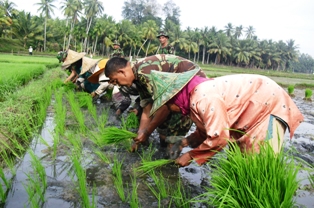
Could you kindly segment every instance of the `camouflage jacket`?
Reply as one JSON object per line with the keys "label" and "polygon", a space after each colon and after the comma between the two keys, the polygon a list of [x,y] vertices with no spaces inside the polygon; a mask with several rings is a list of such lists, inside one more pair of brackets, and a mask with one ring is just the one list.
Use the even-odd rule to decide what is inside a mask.
{"label": "camouflage jacket", "polygon": [[124,53],[122,49],[120,48],[116,49],[110,54],[110,57],[124,57]]}
{"label": "camouflage jacket", "polygon": [[[135,80],[130,88],[125,86],[121,87],[124,92],[133,94],[137,91],[140,96],[141,100],[141,106],[144,107],[149,103],[153,103],[153,88],[147,75],[145,74],[150,74],[151,70],[156,70],[166,72],[180,73],[183,72],[198,68],[201,68],[194,63],[184,58],[178,56],[161,54],[162,55],[155,55],[142,59],[136,63],[133,64],[132,68],[135,76]],[[206,76],[201,69],[197,75],[202,77],[206,77]]]}
{"label": "camouflage jacket", "polygon": [[159,49],[156,54],[173,54],[174,52],[174,47],[169,45],[165,46],[167,47],[161,48]]}

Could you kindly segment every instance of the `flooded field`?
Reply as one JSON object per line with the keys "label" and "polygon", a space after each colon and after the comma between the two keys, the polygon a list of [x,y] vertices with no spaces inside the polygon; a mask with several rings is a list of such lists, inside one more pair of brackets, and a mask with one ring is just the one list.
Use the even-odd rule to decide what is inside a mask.
{"label": "flooded field", "polygon": [[[95,135],[88,131],[84,133],[77,133],[78,126],[73,114],[67,111],[66,130],[69,132],[60,137],[56,135],[55,100],[53,99],[39,137],[34,138],[30,148],[32,152],[28,151],[18,162],[16,166],[16,173],[12,178],[12,185],[8,193],[4,207],[33,207],[30,198],[30,193],[26,191],[32,181],[35,170],[32,165],[34,160],[32,153],[40,160],[46,174],[47,188],[43,191],[44,199],[36,207],[56,207],[60,208],[77,207],[111,207],[115,208],[136,207],[207,207],[200,202],[184,203],[190,199],[204,193],[206,187],[210,187],[210,178],[211,168],[210,164],[199,167],[194,163],[186,167],[179,168],[172,164],[164,166],[151,174],[140,174],[134,170],[140,165],[143,158],[160,159],[164,158],[166,154],[166,148],[160,148],[157,132],[153,133],[150,138],[151,146],[142,148],[136,153],[128,152],[130,141],[118,145],[96,146],[94,140]],[[314,103],[303,101],[304,91],[296,89],[294,100],[305,117],[305,121],[297,130],[293,139],[289,139],[288,132],[285,136],[285,151],[292,149],[296,157],[314,166]],[[308,179],[308,174],[314,174],[307,166],[303,164],[303,168],[299,173],[300,186],[295,197],[298,207],[314,207],[314,197],[313,190]],[[106,125],[121,126],[121,121],[114,116],[114,111],[110,108],[111,103],[101,103],[96,105],[97,115],[108,113],[108,120]],[[99,129],[98,125],[86,109],[85,116],[85,123],[89,130]],[[122,180],[118,187],[116,165],[120,165]],[[80,167],[85,171],[86,177],[82,182],[82,177],[79,173]],[[79,166],[75,165],[76,158],[81,162]],[[194,132],[194,125],[189,132]],[[87,189],[83,189],[85,181]],[[183,150],[188,152],[188,147]]]}

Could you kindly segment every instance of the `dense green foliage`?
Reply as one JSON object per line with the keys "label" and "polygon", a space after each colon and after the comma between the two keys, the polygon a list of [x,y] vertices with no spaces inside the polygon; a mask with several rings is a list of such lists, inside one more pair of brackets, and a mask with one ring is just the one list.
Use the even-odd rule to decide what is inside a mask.
{"label": "dense green foliage", "polygon": [[[34,53],[43,52],[55,52],[69,48],[78,51],[84,51],[92,55],[109,56],[113,40],[118,39],[125,53],[134,57],[152,55],[158,50],[159,43],[156,37],[160,29],[166,31],[170,37],[170,43],[174,48],[175,54],[203,64],[213,63],[219,65],[230,65],[243,67],[285,71],[292,71],[306,73],[313,73],[313,60],[309,55],[299,54],[297,43],[292,39],[284,41],[260,40],[257,35],[253,26],[237,26],[227,22],[225,27],[220,29],[204,25],[204,28],[197,28],[193,29],[189,27],[182,29],[180,23],[180,7],[170,1],[162,5],[152,0],[137,0],[125,1],[122,11],[122,15],[125,19],[120,22],[115,22],[112,17],[102,13],[104,9],[102,2],[98,0],[90,0],[62,1],[61,6],[57,8],[55,0],[43,1],[36,4],[41,15],[33,16],[28,12],[15,10],[16,5],[9,1],[0,0],[0,36],[4,40],[13,39],[12,46],[0,47],[2,51],[10,52],[23,47],[26,52],[29,46],[33,46]],[[51,14],[55,9],[60,9],[66,19],[51,19]],[[16,46],[17,42],[21,46]]]}

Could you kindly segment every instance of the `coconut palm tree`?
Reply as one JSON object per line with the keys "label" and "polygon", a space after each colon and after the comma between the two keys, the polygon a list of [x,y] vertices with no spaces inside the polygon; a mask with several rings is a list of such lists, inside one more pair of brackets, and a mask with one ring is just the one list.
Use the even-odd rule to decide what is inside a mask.
{"label": "coconut palm tree", "polygon": [[87,45],[87,40],[90,28],[94,17],[96,17],[96,16],[104,11],[104,8],[102,4],[103,3],[98,0],[84,0],[83,4],[84,6],[86,18],[87,23],[86,24],[86,34],[84,42],[84,49],[82,50],[86,51]]}
{"label": "coconut palm tree", "polygon": [[218,33],[216,37],[214,38],[212,43],[208,45],[209,49],[208,51],[210,54],[214,54],[216,55],[215,60],[215,64],[219,64],[221,62],[221,58],[227,58],[227,54],[228,55],[232,54],[230,52],[231,45],[229,41],[229,38],[223,33]]}
{"label": "coconut palm tree", "polygon": [[252,39],[255,34],[255,28],[254,30],[253,26],[248,26],[250,27],[247,27],[245,31],[246,33],[246,38],[248,39]]}
{"label": "coconut palm tree", "polygon": [[39,7],[37,11],[44,15],[45,19],[44,24],[44,47],[43,51],[47,50],[46,49],[46,33],[47,23],[47,19],[51,17],[51,13],[54,14],[53,9],[53,8],[57,8],[56,7],[53,3],[56,1],[54,0],[40,0],[40,2],[35,4],[36,5],[40,6]]}
{"label": "coconut palm tree", "polygon": [[72,33],[75,23],[78,22],[79,15],[81,14],[81,11],[83,8],[81,0],[65,0],[62,2],[62,6],[60,8],[62,11],[65,17],[69,18],[70,20],[70,30],[69,34],[68,43],[66,49],[68,49],[69,48],[72,36]]}
{"label": "coconut palm tree", "polygon": [[156,37],[157,32],[158,28],[158,27],[155,21],[151,20],[147,20],[149,21],[144,22],[143,27],[141,33],[142,31],[142,36],[145,40],[141,47],[140,47],[139,51],[137,55],[138,56],[141,49],[145,44],[148,40],[150,40],[149,41],[148,45],[146,49],[145,56],[146,57],[148,53],[148,50],[150,47],[151,40],[154,40]]}
{"label": "coconut palm tree", "polygon": [[235,29],[234,37],[237,39],[239,39],[242,35],[243,26],[241,24],[239,27],[238,25]]}
{"label": "coconut palm tree", "polygon": [[232,23],[228,23],[224,28],[226,29],[224,31],[227,36],[230,37],[234,35],[234,25],[233,27]]}

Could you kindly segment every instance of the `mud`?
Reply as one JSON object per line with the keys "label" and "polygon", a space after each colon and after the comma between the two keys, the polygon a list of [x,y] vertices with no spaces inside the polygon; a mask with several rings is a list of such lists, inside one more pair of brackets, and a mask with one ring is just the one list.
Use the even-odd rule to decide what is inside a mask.
{"label": "mud", "polygon": [[[39,138],[34,138],[30,147],[41,160],[42,164],[45,168],[48,183],[48,187],[45,193],[46,200],[43,207],[56,207],[60,208],[77,207],[81,207],[80,202],[80,197],[77,191],[76,178],[73,169],[72,163],[69,158],[70,147],[62,143],[58,146],[58,150],[56,160],[53,160],[51,150],[45,145],[39,142]],[[113,182],[112,171],[113,163],[105,163],[95,156],[92,147],[92,143],[87,136],[82,136],[84,146],[82,152],[83,158],[82,165],[86,171],[86,180],[90,186],[89,193],[90,201],[92,197],[92,187],[95,186],[97,195],[97,207],[104,207],[119,208],[130,207],[127,202],[122,202],[117,193]],[[304,91],[296,89],[294,98],[293,99],[305,117],[305,122],[301,124],[295,133],[294,137],[290,140],[288,132],[285,136],[285,151],[295,149],[294,154],[301,160],[313,165],[314,161],[314,103],[303,101]],[[199,166],[194,163],[186,167],[178,168],[174,165],[167,165],[161,168],[160,171],[167,181],[165,181],[170,187],[174,187],[179,177],[181,178],[186,190],[191,190],[187,193],[189,198],[194,197],[204,192],[204,187],[210,186],[210,175],[211,169],[209,165]],[[133,169],[139,165],[141,160],[140,155],[145,154],[146,151],[154,151],[153,158],[156,159],[164,158],[166,153],[166,148],[159,147],[158,135],[155,131],[150,138],[152,145],[150,150],[143,148],[136,153],[130,153],[125,145],[116,146],[112,145],[101,148],[101,151],[106,153],[111,160],[117,155],[123,162],[122,168],[123,172],[124,191],[127,196],[132,190],[131,177],[133,174]],[[24,187],[28,183],[26,173],[31,172],[30,161],[30,157],[27,152],[24,157],[16,165],[17,173],[13,180],[13,184],[8,196],[4,207],[29,207],[27,194]],[[298,177],[300,181],[300,187],[296,194],[295,199],[297,203],[297,207],[314,207],[314,191],[307,178],[309,174],[313,174],[313,168],[311,173],[309,167],[304,164],[304,168],[299,172]],[[141,207],[159,207],[158,201],[150,191],[146,184],[154,184],[154,181],[149,176],[145,175],[136,177],[138,185],[137,193]],[[47,117],[40,134],[51,147],[53,143],[53,138],[52,133],[54,129],[54,112],[52,107],[49,107]],[[121,122],[114,115],[113,109],[110,109],[107,125],[119,126]],[[109,108],[109,104],[102,103],[97,105],[98,114]],[[169,207],[170,199],[170,192],[169,196],[161,201],[160,207]],[[67,127],[75,128],[75,122],[68,120]],[[199,203],[193,203],[190,207],[206,207]],[[195,126],[192,126],[190,132],[194,132]],[[186,148],[182,152],[190,150]]]}

